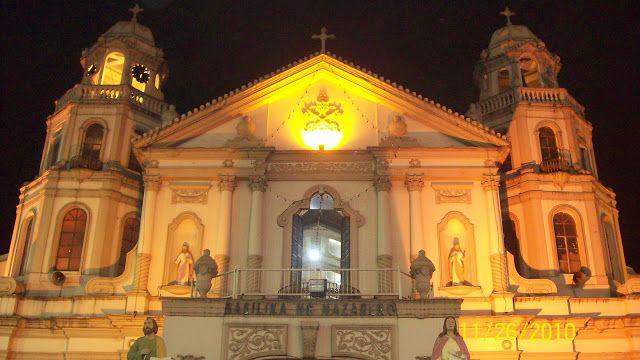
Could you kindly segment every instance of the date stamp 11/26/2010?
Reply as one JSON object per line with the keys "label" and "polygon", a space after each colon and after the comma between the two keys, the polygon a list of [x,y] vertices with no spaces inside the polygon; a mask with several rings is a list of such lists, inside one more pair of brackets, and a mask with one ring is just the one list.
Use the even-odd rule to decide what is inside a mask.
{"label": "date stamp 11/26/2010", "polygon": [[503,322],[487,322],[469,321],[461,320],[459,333],[465,340],[473,338],[512,339],[539,341],[567,340],[572,341],[577,335],[575,324],[568,322],[564,323],[536,322],[522,324]]}

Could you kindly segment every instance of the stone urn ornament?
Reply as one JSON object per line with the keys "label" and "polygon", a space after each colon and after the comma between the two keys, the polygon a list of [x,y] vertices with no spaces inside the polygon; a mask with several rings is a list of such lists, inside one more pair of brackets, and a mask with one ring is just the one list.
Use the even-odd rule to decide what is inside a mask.
{"label": "stone urn ornament", "polygon": [[194,270],[196,277],[195,286],[201,298],[206,298],[208,293],[212,286],[212,279],[218,274],[217,265],[215,261],[210,255],[210,249],[205,249],[202,256],[197,259],[194,265]]}
{"label": "stone urn ornament", "polygon": [[435,270],[435,267],[431,260],[426,257],[424,250],[420,250],[418,256],[411,262],[410,271],[410,275],[415,281],[415,286],[421,300],[422,299],[427,299],[430,295],[432,274]]}

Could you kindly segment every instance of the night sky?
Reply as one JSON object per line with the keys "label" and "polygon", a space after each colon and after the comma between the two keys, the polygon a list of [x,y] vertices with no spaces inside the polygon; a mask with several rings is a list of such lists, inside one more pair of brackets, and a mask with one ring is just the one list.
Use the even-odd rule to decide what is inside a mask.
{"label": "night sky", "polygon": [[[493,32],[505,24],[505,18],[497,14],[505,7],[505,1],[418,1],[414,2],[332,1],[295,2],[273,1],[140,1],[145,11],[139,15],[139,22],[150,28],[169,65],[169,79],[163,89],[166,99],[182,113],[318,50],[319,43],[309,38],[324,25],[338,38],[328,41],[328,50],[461,113],[479,96],[472,77],[474,65]],[[640,63],[640,2],[509,1],[508,5],[515,13],[513,23],[527,25],[563,63],[558,82],[586,107],[587,119],[594,125],[593,138],[597,164],[602,183],[616,191],[627,262],[640,271],[640,233],[635,224],[640,217],[639,103]],[[45,120],[54,110],[54,101],[81,79],[83,71],[79,62],[81,51],[90,46],[115,22],[130,19],[131,1],[7,1],[2,2],[2,94],[1,119],[5,135],[0,143],[0,159],[5,161],[0,182],[0,253],[7,253],[14,223],[19,188],[23,182],[33,180],[37,174],[45,135]]]}

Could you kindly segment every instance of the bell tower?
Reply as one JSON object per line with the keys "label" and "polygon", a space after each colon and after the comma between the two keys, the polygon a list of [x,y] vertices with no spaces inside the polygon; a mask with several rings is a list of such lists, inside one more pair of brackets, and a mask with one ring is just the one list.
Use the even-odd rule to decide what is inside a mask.
{"label": "bell tower", "polygon": [[548,50],[543,42],[525,26],[512,24],[511,17],[516,14],[507,9],[500,13],[506,17],[506,25],[493,33],[487,48],[483,50],[474,72],[474,77],[480,90],[479,100],[471,105],[468,116],[499,132],[507,135],[511,145],[510,155],[502,166],[502,213],[505,244],[514,257],[514,265],[523,276],[553,278],[557,284],[566,285],[563,291],[568,292],[576,272],[587,272],[590,278],[585,287],[604,295],[626,281],[626,274],[614,192],[599,182],[594,159],[592,140],[592,124],[586,119],[584,107],[570,95],[568,90],[559,86],[557,76],[561,66],[559,57]]}
{"label": "bell tower", "polygon": [[[124,270],[127,253],[135,247],[138,237],[142,196],[142,169],[132,151],[131,139],[160,125],[163,113],[170,112],[161,89],[168,72],[162,50],[156,47],[151,30],[138,22],[138,16],[142,9],[137,6],[129,10],[133,13],[131,20],[118,22],[99,37],[96,43],[82,52],[80,61],[83,71],[81,80],[56,101],[54,113],[46,120],[47,129],[39,176],[22,187],[10,250],[4,275],[14,278],[28,291],[36,291],[45,295],[52,291],[74,295],[83,288],[79,286],[80,278],[93,275],[117,276]],[[62,272],[65,280],[61,290],[56,282],[43,280],[51,277],[54,272]]]}

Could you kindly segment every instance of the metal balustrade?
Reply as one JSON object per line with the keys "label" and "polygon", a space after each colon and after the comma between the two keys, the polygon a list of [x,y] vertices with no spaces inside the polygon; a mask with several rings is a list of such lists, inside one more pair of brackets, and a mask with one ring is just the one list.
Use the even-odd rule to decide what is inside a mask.
{"label": "metal balustrade", "polygon": [[565,149],[558,149],[557,155],[552,158],[548,159],[542,161],[540,165],[540,171],[544,173],[563,172],[572,172],[573,168],[570,152]]}
{"label": "metal balustrade", "polygon": [[[397,269],[390,268],[386,269],[237,269],[219,274],[212,280],[212,286],[208,296],[219,298],[261,297],[287,299],[313,298],[309,286],[309,280],[324,279],[338,279],[338,281],[327,281],[326,292],[323,297],[328,299],[349,298],[360,299],[364,298],[385,297],[402,299],[411,297],[413,289],[413,280],[408,274]],[[197,296],[195,290],[191,296]]]}

